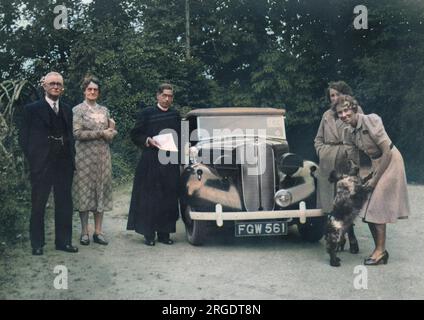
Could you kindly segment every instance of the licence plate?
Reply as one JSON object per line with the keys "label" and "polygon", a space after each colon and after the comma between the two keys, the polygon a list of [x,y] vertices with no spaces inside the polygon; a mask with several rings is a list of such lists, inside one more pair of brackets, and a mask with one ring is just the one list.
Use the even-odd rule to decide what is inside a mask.
{"label": "licence plate", "polygon": [[253,222],[235,222],[235,237],[261,236],[287,235],[288,231],[288,227],[287,222],[281,221],[257,221]]}

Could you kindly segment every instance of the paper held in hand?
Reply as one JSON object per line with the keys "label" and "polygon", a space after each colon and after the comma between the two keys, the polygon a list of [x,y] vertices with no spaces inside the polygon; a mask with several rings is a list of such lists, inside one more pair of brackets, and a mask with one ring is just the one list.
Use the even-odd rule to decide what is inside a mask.
{"label": "paper held in hand", "polygon": [[173,137],[172,133],[166,133],[168,134],[163,134],[155,136],[152,139],[159,143],[159,149],[166,151],[168,151],[177,152],[178,150],[174,140]]}

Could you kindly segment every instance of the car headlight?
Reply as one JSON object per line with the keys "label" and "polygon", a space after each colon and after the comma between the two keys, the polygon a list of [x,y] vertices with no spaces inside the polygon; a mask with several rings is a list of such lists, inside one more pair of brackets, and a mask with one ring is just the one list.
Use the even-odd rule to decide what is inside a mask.
{"label": "car headlight", "polygon": [[303,167],[303,159],[297,155],[292,153],[284,153],[278,160],[278,166],[281,171],[285,174],[290,176],[297,172],[299,168]]}
{"label": "car headlight", "polygon": [[274,197],[275,202],[281,207],[286,207],[292,204],[292,195],[288,190],[282,189],[277,192],[276,193]]}

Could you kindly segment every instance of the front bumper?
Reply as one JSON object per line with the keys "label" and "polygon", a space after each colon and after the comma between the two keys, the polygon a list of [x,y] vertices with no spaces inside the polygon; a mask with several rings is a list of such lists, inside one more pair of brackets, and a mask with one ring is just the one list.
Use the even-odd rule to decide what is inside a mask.
{"label": "front bumper", "polygon": [[325,216],[321,209],[306,209],[306,205],[304,201],[299,202],[299,209],[295,210],[286,210],[264,211],[253,211],[247,212],[243,211],[235,212],[222,212],[222,204],[216,204],[214,212],[204,212],[190,211],[189,213],[191,220],[197,220],[216,221],[218,227],[222,227],[224,220],[234,221],[235,220],[244,220],[242,221],[255,220],[273,219],[284,218],[299,218],[300,223],[305,223],[307,218],[312,217],[316,217]]}

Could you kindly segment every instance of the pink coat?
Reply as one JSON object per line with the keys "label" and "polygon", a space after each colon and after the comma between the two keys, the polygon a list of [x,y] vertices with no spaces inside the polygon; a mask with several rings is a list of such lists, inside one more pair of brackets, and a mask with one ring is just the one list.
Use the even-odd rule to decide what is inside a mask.
{"label": "pink coat", "polygon": [[[394,145],[391,150],[391,160],[388,166],[379,180],[375,188],[361,210],[360,215],[365,221],[379,224],[388,223],[393,223],[400,219],[407,218],[410,213],[410,209],[407,191],[407,183],[403,159],[401,154]],[[372,169],[375,173],[379,165],[381,152],[379,146],[382,142],[386,141],[392,143],[386,132],[381,118],[375,114],[364,115],[358,113],[358,122],[356,128],[350,129],[353,134],[353,142],[359,149],[364,151],[372,160]]]}

